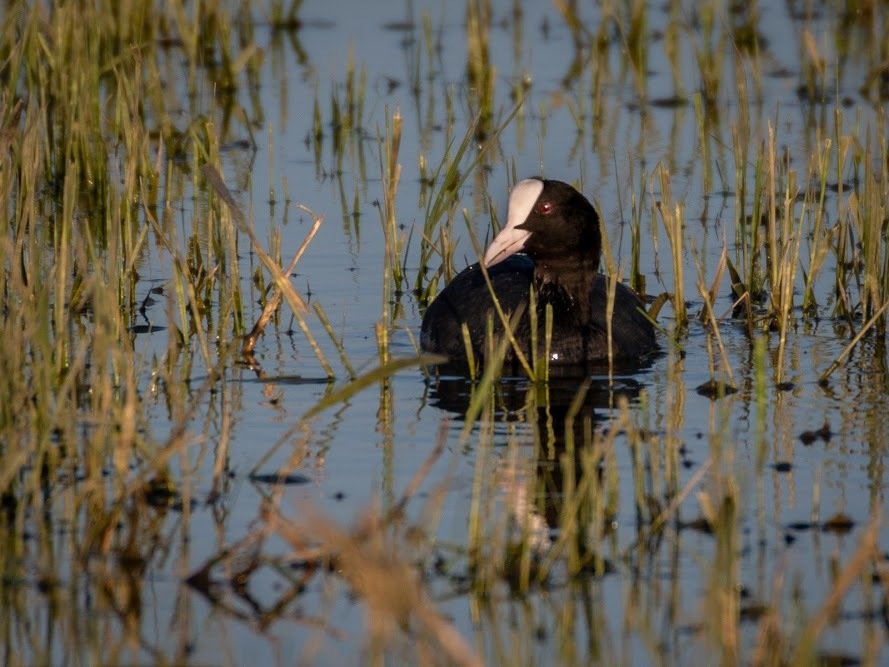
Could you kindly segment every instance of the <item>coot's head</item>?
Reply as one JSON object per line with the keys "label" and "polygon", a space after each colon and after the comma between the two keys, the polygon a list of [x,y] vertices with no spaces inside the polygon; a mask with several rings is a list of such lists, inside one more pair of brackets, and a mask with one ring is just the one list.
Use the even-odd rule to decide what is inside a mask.
{"label": "coot's head", "polygon": [[487,250],[483,260],[486,267],[491,267],[517,252],[525,253],[537,262],[552,263],[591,261],[593,270],[597,270],[601,251],[601,239],[599,227],[599,217],[594,207],[583,195],[570,185],[561,181],[532,178],[521,181],[515,185],[510,194],[508,203],[507,224],[493,240]]}

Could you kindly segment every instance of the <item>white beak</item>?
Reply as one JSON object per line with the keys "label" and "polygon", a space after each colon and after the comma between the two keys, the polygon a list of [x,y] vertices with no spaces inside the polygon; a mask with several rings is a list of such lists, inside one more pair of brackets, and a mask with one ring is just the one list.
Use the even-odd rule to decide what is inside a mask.
{"label": "white beak", "polygon": [[525,179],[515,185],[510,194],[508,203],[507,224],[492,241],[485,253],[483,260],[485,267],[489,268],[522,250],[531,232],[521,229],[517,229],[529,216],[544,187],[543,181],[537,179]]}

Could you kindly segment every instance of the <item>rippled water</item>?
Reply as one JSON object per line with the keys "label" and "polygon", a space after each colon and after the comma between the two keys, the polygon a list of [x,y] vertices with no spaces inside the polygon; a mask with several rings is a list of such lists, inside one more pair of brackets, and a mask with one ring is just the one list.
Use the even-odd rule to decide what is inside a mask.
{"label": "rippled water", "polygon": [[[554,448],[564,446],[557,417],[548,423],[528,408],[528,383],[505,384],[493,422],[483,420],[462,440],[470,385],[457,381],[436,384],[414,367],[369,387],[302,424],[298,419],[332,388],[304,336],[291,330],[287,308],[256,346],[257,369],[234,363],[191,424],[192,443],[178,464],[190,508],[158,514],[163,547],[148,561],[138,610],[139,655],[205,664],[356,663],[365,655],[368,611],[337,579],[315,576],[279,610],[271,605],[292,591],[300,570],[259,572],[249,580],[249,598],[227,592],[214,604],[182,579],[254,529],[271,486],[264,477],[289,462],[296,465],[277,505],[284,516],[305,520],[317,511],[348,527],[373,505],[386,509],[401,495],[445,431],[445,449],[406,511],[421,526],[428,503],[442,503],[435,516],[442,571],[428,580],[433,603],[490,663],[693,664],[720,656],[709,618],[717,589],[730,580],[749,619],[733,641],[743,662],[750,662],[764,631],[762,608],[777,611],[785,625],[818,612],[871,521],[886,506],[884,462],[889,434],[885,341],[866,338],[823,387],[817,380],[851,339],[847,323],[831,319],[828,279],[820,289],[821,318],[799,322],[788,335],[782,389],[776,386],[777,333],[765,337],[764,361],[758,365],[742,323],[725,318],[720,331],[737,393],[714,401],[695,390],[710,379],[714,341],[695,317],[676,347],[668,342],[675,314],[667,306],[659,316],[666,354],[632,377],[594,378],[586,406],[598,430],[607,432],[621,396],[630,398],[630,416],[650,434],[642,448],[617,435],[610,457],[620,486],[610,490],[617,511],[601,544],[609,569],[574,580],[561,575],[521,596],[504,587],[481,597],[461,586],[477,463],[493,426],[490,478],[505,505],[517,479],[551,474],[536,429],[555,428]],[[259,92],[265,122],[256,129],[256,152],[235,145],[224,153],[226,180],[244,210],[250,210],[262,243],[278,228],[284,258],[295,252],[312,222],[299,203],[325,218],[293,277],[297,290],[323,306],[349,358],[360,372],[378,363],[375,328],[387,306],[395,312],[391,355],[413,356],[421,313],[413,288],[426,206],[418,165],[422,159],[434,168],[455,136],[458,143],[472,119],[476,94],[467,87],[466,10],[462,3],[327,3],[308,0],[301,9],[302,29],[282,36],[259,21],[254,36],[266,53]],[[506,117],[513,91],[528,85],[527,101],[487,159],[465,180],[453,223],[457,269],[474,258],[461,208],[483,240],[491,232],[491,207],[502,218],[510,182],[535,173],[575,182],[600,206],[617,263],[628,276],[633,202],[642,209],[640,267],[650,295],[674,291],[667,240],[652,203],[661,196],[655,165],[668,166],[673,195],[685,208],[685,291],[693,317],[703,308],[696,284],[697,262],[710,286],[724,243],[734,249],[735,184],[731,129],[740,112],[737,89],[720,91],[717,122],[702,145],[695,106],[667,104],[674,91],[664,50],[668,9],[648,8],[647,104],[642,105],[618,34],[601,62],[588,47],[580,47],[554,4],[494,2],[490,46],[497,116]],[[760,6],[763,47],[758,94],[750,72],[751,124],[764,141],[769,123],[779,131],[779,147],[803,174],[818,122],[832,128],[833,103],[812,104],[799,97],[802,33],[808,29],[827,55],[841,52],[833,17],[792,18],[793,2]],[[876,663],[886,659],[885,591],[865,568],[820,636],[818,652]],[[385,242],[377,206],[383,197],[379,138],[397,108],[403,117],[396,218],[411,244],[406,263],[407,290],[385,304]],[[879,108],[858,94],[869,64],[852,50],[826,65],[843,76],[832,87],[844,104],[844,132],[865,136]],[[668,497],[666,468],[675,465],[679,492],[693,480],[669,530],[638,557],[629,555],[647,520],[646,498]],[[363,116],[340,154],[334,147],[330,99],[343,100],[350,61],[366,81]],[[166,330],[137,335],[153,432],[162,435],[172,423],[165,392],[150,390],[150,360],[168,347]],[[698,528],[703,490],[715,499],[728,488],[736,502],[738,535],[728,546]],[[240,258],[249,322],[259,316],[258,293],[248,280],[260,263],[244,243]],[[169,259],[160,253],[145,258],[143,293],[171,278]],[[699,87],[694,44],[683,43],[679,60],[688,93]],[[228,447],[226,488],[210,503],[213,463],[223,442]],[[577,386],[552,385],[553,412],[566,408]],[[716,315],[730,313],[732,302],[727,275],[718,287]],[[313,319],[314,332],[345,383],[335,349]],[[312,142],[315,99],[325,124],[320,153]],[[602,9],[583,6],[579,18],[594,31]],[[167,321],[162,297],[146,312],[154,325]],[[285,554],[289,547],[274,535],[262,547],[270,554]],[[842,513],[853,525],[825,531],[823,523]],[[192,386],[195,391],[207,374],[195,353]],[[733,84],[733,49],[726,43],[724,77]],[[557,523],[558,502],[544,500],[544,519]],[[183,230],[189,229],[192,202],[180,205]],[[591,94],[597,76],[606,76],[596,108]],[[834,222],[839,203],[832,191],[825,206]],[[702,19],[688,7],[682,10],[688,26]]]}

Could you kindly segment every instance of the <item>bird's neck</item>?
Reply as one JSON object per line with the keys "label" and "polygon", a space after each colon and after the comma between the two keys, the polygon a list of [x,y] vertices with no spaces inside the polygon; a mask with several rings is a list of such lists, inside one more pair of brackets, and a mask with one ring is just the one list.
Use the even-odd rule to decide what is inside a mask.
{"label": "bird's neck", "polygon": [[560,302],[582,322],[588,321],[592,304],[592,296],[599,262],[589,257],[561,257],[553,260],[535,260],[534,279],[540,306],[544,306],[549,303],[555,306]]}

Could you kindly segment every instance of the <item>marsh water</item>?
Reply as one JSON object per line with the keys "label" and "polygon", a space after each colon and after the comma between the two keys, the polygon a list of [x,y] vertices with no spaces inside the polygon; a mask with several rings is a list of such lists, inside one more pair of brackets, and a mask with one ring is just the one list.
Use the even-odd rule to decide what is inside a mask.
{"label": "marsh water", "polygon": [[[886,505],[889,393],[884,331],[870,329],[822,382],[870,314],[839,314],[835,255],[828,252],[814,284],[815,307],[802,310],[804,283],[817,234],[808,231],[814,206],[793,214],[802,220],[788,327],[749,325],[739,313],[722,252],[740,267],[743,226],[749,227],[758,155],[774,133],[778,162],[795,175],[792,207],[819,201],[812,155],[828,154],[823,229],[834,229],[866,197],[856,194],[869,167],[824,145],[880,144],[885,91],[879,86],[887,11],[878,3],[838,12],[818,3],[760,3],[752,9],[693,3],[651,3],[637,16],[634,3],[306,2],[295,27],[272,27],[260,7],[252,8],[250,36],[263,61],[231,105],[218,90],[202,89],[219,139],[222,177],[264,247],[278,247],[285,267],[318,217],[324,218],[290,279],[310,307],[305,319],[335,375],[329,375],[284,303],[247,360],[235,353],[213,370],[194,342],[169,356],[177,319],[171,255],[161,243],[148,243],[140,261],[131,333],[138,360],[136,380],[152,439],[179,438],[166,485],[135,513],[122,515],[115,540],[126,545],[74,568],[65,533],[78,525],[75,508],[30,518],[34,544],[56,544],[54,586],[37,575],[6,585],[6,664],[357,664],[383,654],[389,662],[449,663],[462,655],[427,625],[393,614],[328,560],[319,566],[307,552],[316,542],[403,564],[425,601],[481,661],[492,664],[704,664],[827,660],[834,664],[885,664],[888,627],[884,552],[889,546],[877,522]],[[423,306],[451,273],[476,260],[470,228],[482,245],[503,217],[510,184],[533,174],[572,182],[599,206],[615,267],[652,297],[676,291],[677,274],[662,211],[668,206],[682,215],[681,277],[690,320],[684,328],[669,301],[657,314],[663,353],[638,372],[536,383],[517,377],[496,382],[476,413],[478,381],[438,377],[415,362],[376,378],[373,370],[396,359],[414,359]],[[239,236],[237,261],[246,330],[259,318],[270,281],[245,235]],[[164,194],[179,237],[202,246],[205,184]],[[597,482],[603,504],[572,516],[574,492]],[[394,200],[386,202],[394,124],[401,122]],[[580,568],[566,541],[571,524],[593,556]],[[387,517],[375,548],[354,546],[378,516]],[[395,595],[404,582],[381,565],[376,586]],[[505,563],[485,574],[476,557],[490,547]],[[304,548],[268,517],[300,526]],[[527,546],[525,566],[509,564],[515,543]],[[426,223],[441,192],[447,203],[431,228]],[[197,406],[185,422],[177,405],[184,395]],[[442,229],[451,250],[447,271],[439,254]],[[714,332],[700,285],[713,292]],[[312,309],[315,303],[327,314],[331,336]],[[447,191],[446,172],[454,164],[459,177]],[[359,390],[349,383],[365,373],[371,379]],[[880,180],[878,153],[866,156]],[[865,288],[850,280],[849,299]]]}

